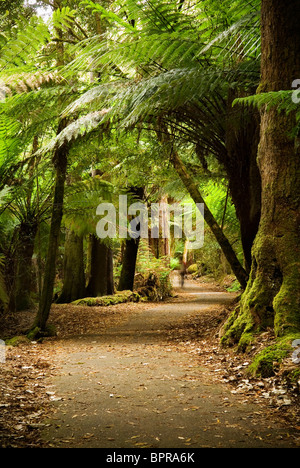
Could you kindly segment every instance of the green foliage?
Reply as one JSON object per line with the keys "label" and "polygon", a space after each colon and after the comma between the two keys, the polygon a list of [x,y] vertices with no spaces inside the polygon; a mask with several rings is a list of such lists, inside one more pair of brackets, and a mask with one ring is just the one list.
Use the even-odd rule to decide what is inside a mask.
{"label": "green foliage", "polygon": [[65,205],[64,222],[65,226],[71,229],[79,235],[86,235],[95,232],[97,220],[96,217],[96,209],[99,203],[106,201],[112,201],[112,198],[114,189],[112,184],[97,177],[90,178],[88,179],[71,183],[66,187],[65,198]]}
{"label": "green foliage", "polygon": [[285,337],[276,341],[276,343],[269,346],[264,349],[264,350],[257,354],[248,369],[249,373],[255,376],[268,377],[272,377],[275,373],[275,366],[279,364],[287,357],[292,354],[293,349],[292,346],[292,342],[297,339],[299,339],[299,333],[294,335],[288,335]]}
{"label": "green foliage", "polygon": [[14,119],[10,118],[6,116],[2,113],[0,116],[0,187],[3,188],[11,176],[14,169],[13,165],[17,163],[18,158],[17,157],[20,151],[21,147],[21,139],[19,135],[20,130],[20,126],[19,122]]}
{"label": "green foliage", "polygon": [[297,124],[295,128],[295,134],[299,133],[300,127],[300,118],[299,95],[299,91],[285,90],[279,90],[281,91],[273,92],[261,93],[243,98],[236,99],[233,103],[233,105],[253,106],[259,109],[265,108],[267,112],[272,109],[276,109],[279,113],[283,112],[287,115],[294,114]]}
{"label": "green foliage", "polygon": [[[151,298],[151,300],[161,300],[171,295],[172,287],[170,279],[170,276],[172,269],[169,264],[169,259],[164,257],[159,258],[155,258],[146,242],[141,241],[138,254],[136,272],[144,278],[141,285],[143,290],[145,291],[145,295]],[[137,290],[143,295],[141,289]]]}
{"label": "green foliage", "polygon": [[226,288],[228,292],[236,292],[241,291],[241,287],[238,281],[236,279],[231,285],[231,286]]}
{"label": "green foliage", "polygon": [[18,71],[18,74],[35,71],[38,72],[39,69],[38,64],[38,58],[42,48],[43,48],[50,39],[50,34],[48,28],[42,20],[34,17],[28,21],[24,18],[21,22],[20,27],[16,30],[18,31],[15,37],[10,38],[1,49],[0,68],[1,75],[5,74],[11,78],[14,71]]}
{"label": "green foliage", "polygon": [[[192,143],[199,143],[209,157],[224,152],[225,122],[228,92],[231,88],[245,90],[257,84],[259,76],[258,0],[251,3],[207,0],[189,6],[176,0],[119,0],[112,2],[72,1],[62,1],[62,9],[56,9],[47,25],[37,16],[18,18],[14,29],[0,38],[0,77],[7,89],[7,98],[1,106],[0,125],[0,178],[3,184],[9,183],[13,188],[7,199],[9,206],[2,215],[12,214],[14,221],[31,216],[40,223],[40,232],[47,233],[53,189],[51,159],[58,148],[68,142],[72,148],[69,155],[68,176],[64,203],[64,226],[84,235],[95,231],[97,205],[102,201],[115,201],[116,196],[135,186],[144,187],[148,201],[159,201],[167,192],[180,201],[186,194],[158,145],[156,134],[146,136],[144,129],[153,130],[158,118],[165,119],[180,142],[188,140],[190,153],[195,152]],[[238,242],[238,227],[232,204],[228,204],[223,220],[226,191],[223,186],[211,183],[206,186],[207,202],[233,242]],[[141,247],[137,270],[148,280],[155,273],[160,298],[170,291],[169,275],[171,270],[165,259],[156,259]],[[181,150],[191,168],[195,170],[195,157],[188,155],[183,144]],[[215,252],[219,263],[219,250],[212,240],[207,251],[207,257]],[[58,135],[57,129],[63,117],[68,123]],[[38,152],[31,142],[38,137]],[[94,25],[100,19],[101,33]],[[91,171],[102,174],[91,178]],[[39,244],[39,254],[44,253],[43,246]],[[125,128],[133,133],[121,132]],[[15,163],[19,170],[14,173]],[[65,66],[59,66],[64,60]]]}
{"label": "green foliage", "polygon": [[76,11],[75,10],[71,10],[68,6],[64,7],[60,8],[62,9],[57,9],[53,12],[52,19],[52,23],[55,28],[62,31],[68,30],[69,28],[73,26],[73,22],[76,15]]}
{"label": "green foliage", "polygon": [[84,0],[81,5],[85,5],[89,8],[92,9],[93,13],[100,13],[101,17],[107,19],[111,22],[116,23],[120,26],[131,31],[135,30],[134,29],[129,23],[125,21],[120,17],[112,11],[110,11],[104,8],[101,4],[93,2],[90,0]]}
{"label": "green foliage", "polygon": [[230,196],[227,185],[227,181],[223,179],[219,181],[214,180],[210,180],[202,184],[202,190],[205,195],[205,200],[208,206],[211,210],[215,218],[218,222],[220,226],[223,225],[223,227],[229,237],[234,236],[234,240],[237,241],[239,238],[239,223],[236,214],[235,209]]}

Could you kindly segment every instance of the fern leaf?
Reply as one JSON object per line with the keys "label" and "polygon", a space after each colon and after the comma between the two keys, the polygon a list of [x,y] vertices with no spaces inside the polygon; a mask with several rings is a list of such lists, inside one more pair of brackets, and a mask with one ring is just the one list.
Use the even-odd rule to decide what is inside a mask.
{"label": "fern leaf", "polygon": [[58,29],[62,30],[66,30],[72,27],[76,13],[76,10],[71,10],[69,6],[65,7],[60,8],[62,9],[57,9],[53,12],[52,21],[53,26]]}

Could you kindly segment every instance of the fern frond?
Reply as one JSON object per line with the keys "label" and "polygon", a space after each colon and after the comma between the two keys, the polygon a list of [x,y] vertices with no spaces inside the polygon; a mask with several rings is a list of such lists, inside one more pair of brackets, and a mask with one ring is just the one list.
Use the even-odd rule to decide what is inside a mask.
{"label": "fern frond", "polygon": [[299,90],[294,91],[290,90],[279,90],[281,91],[264,93],[249,96],[244,98],[237,99],[233,102],[233,106],[238,104],[246,106],[253,106],[259,109],[265,108],[267,112],[272,109],[276,109],[280,113],[282,112],[288,115],[294,112],[296,123],[294,130],[293,129],[294,136],[299,135],[300,129],[300,94]]}
{"label": "fern frond", "polygon": [[56,9],[53,13],[51,22],[54,27],[63,31],[68,30],[73,25],[74,19],[76,15],[76,10],[72,10],[67,6],[68,7],[63,7],[60,9]]}
{"label": "fern frond", "polygon": [[288,114],[295,111],[299,113],[299,103],[293,99],[293,94],[296,91],[286,90],[282,90],[275,92],[262,93],[242,98],[236,99],[233,103],[233,105],[239,104],[248,105],[246,106],[252,105],[260,109],[265,106],[267,111],[273,108],[277,108],[279,112],[283,111]]}
{"label": "fern frond", "polygon": [[112,184],[102,180],[98,176],[82,181],[74,182],[66,187],[65,195],[64,224],[75,232],[80,235],[85,235],[91,233],[95,233],[96,223],[96,209],[100,202],[113,200],[112,199],[114,188]]}
{"label": "fern frond", "polygon": [[81,3],[94,11],[93,12],[93,13],[97,12],[101,14],[101,16],[109,20],[110,21],[115,23],[130,31],[134,31],[134,29],[129,23],[125,21],[119,16],[112,11],[110,11],[106,9],[101,5],[90,0],[85,0]]}
{"label": "fern frond", "polygon": [[61,146],[66,142],[70,142],[84,136],[88,133],[97,128],[102,122],[107,114],[107,110],[103,110],[90,113],[69,124],[61,133],[53,138],[36,153],[36,157],[37,156],[51,152],[57,148]]}
{"label": "fern frond", "polygon": [[11,70],[16,70],[17,67],[24,72],[27,70],[34,68],[38,71],[37,62],[37,56],[45,45],[50,41],[50,33],[48,28],[42,20],[35,17],[33,17],[29,22],[24,19],[24,25],[19,30],[16,37],[9,40],[7,42],[1,49],[0,64],[0,71],[1,75],[11,73]]}

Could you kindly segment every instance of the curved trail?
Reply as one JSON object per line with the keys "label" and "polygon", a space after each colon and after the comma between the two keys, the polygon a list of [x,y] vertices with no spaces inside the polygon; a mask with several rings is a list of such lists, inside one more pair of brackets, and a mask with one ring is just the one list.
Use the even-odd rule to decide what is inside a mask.
{"label": "curved trail", "polygon": [[80,448],[171,448],[224,447],[287,447],[292,445],[286,437],[286,429],[261,417],[261,406],[242,402],[238,395],[231,394],[228,385],[216,383],[215,378],[209,378],[209,371],[200,367],[195,356],[181,349],[168,339],[168,328],[189,315],[209,310],[214,306],[231,302],[233,295],[206,290],[204,285],[195,286],[189,282],[186,289],[187,295],[178,300],[132,314],[125,323],[98,334],[96,329],[94,336],[84,336],[61,341],[57,357],[57,365],[61,371],[52,380],[56,412],[49,425],[44,431],[43,437],[55,447]]}

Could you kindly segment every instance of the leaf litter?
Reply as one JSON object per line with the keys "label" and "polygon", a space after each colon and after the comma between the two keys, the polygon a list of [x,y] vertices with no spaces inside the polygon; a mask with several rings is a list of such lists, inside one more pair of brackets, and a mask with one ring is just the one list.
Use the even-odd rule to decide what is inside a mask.
{"label": "leaf litter", "polygon": [[[47,447],[52,445],[41,438],[41,430],[45,427],[43,421],[53,413],[53,403],[62,399],[50,388],[49,379],[60,371],[53,364],[60,345],[60,340],[70,337],[98,332],[122,324],[131,314],[143,309],[157,306],[157,304],[123,304],[104,308],[71,306],[53,306],[51,321],[56,327],[58,334],[56,338],[47,339],[42,343],[23,343],[17,347],[8,347],[6,363],[1,367],[0,394],[0,448]],[[189,353],[195,360],[190,372],[186,373],[181,385],[190,384],[206,377],[209,381],[222,382],[231,387],[232,394],[238,395],[244,402],[260,400],[262,404],[261,411],[256,412],[261,417],[269,408],[285,421],[294,420],[294,427],[300,431],[298,407],[294,402],[300,389],[293,389],[292,397],[289,390],[277,378],[261,379],[247,379],[245,373],[248,363],[241,355],[237,355],[231,350],[221,350],[218,343],[217,331],[230,312],[222,307],[211,307],[209,311],[199,313],[195,306],[195,312],[171,326],[166,326],[163,331],[166,342],[165,350],[170,353],[175,350]],[[12,321],[11,331],[12,335],[18,334],[32,321],[35,311],[20,314],[20,320],[18,326]],[[157,434],[153,434],[153,441],[139,440],[143,434],[130,437],[132,446],[139,448],[151,448],[161,440]],[[183,405],[182,411],[190,412],[198,411],[199,406],[186,404],[177,394],[178,404]],[[186,446],[194,445],[193,438],[181,435],[177,438]],[[174,376],[164,374],[156,378],[164,381],[174,381]],[[93,440],[94,435],[91,431],[82,437],[86,440]],[[166,410],[152,409],[157,415],[162,415],[168,410],[166,406]],[[146,368],[150,368],[146,352],[145,359],[141,364]],[[62,440],[63,444],[69,444],[73,437]],[[136,391],[148,391],[145,384]],[[110,394],[117,399],[123,399],[122,395]],[[203,427],[203,432],[210,431],[212,427]],[[115,437],[108,437],[107,441],[114,442]],[[231,404],[224,399],[224,408]],[[123,351],[129,357],[126,345]],[[220,425],[221,421],[217,418],[216,424]],[[225,421],[226,428],[232,426]],[[96,382],[101,388],[103,383]],[[76,419],[78,415],[74,414],[72,418]],[[130,422],[133,427],[137,424]],[[104,354],[101,359],[106,360]]]}

